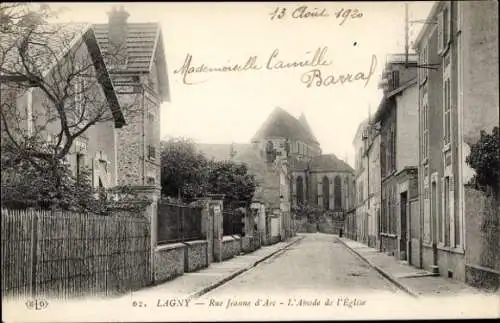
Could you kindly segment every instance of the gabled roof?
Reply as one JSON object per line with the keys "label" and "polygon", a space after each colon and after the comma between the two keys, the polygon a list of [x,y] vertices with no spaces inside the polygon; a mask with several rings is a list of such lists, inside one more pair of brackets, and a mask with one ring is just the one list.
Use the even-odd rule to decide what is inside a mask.
{"label": "gabled roof", "polygon": [[298,120],[283,109],[279,107],[276,107],[256,133],[252,139],[252,142],[267,138],[271,138],[275,137],[280,138],[288,138],[303,141],[307,143],[318,143],[314,137]]}
{"label": "gabled roof", "polygon": [[354,172],[354,169],[349,165],[335,156],[334,154],[326,154],[315,157],[311,160],[310,167],[311,171],[329,171],[350,172]]}
{"label": "gabled roof", "polygon": [[[30,71],[37,71],[38,76],[42,78],[46,77],[50,72],[65,56],[69,51],[77,45],[80,40],[84,42],[90,55],[98,76],[98,80],[101,85],[114,119],[116,128],[120,128],[126,124],[118,99],[111,80],[105,65],[102,53],[100,49],[93,31],[88,24],[80,24],[71,23],[67,24],[53,24],[39,25],[34,29],[29,37],[30,43],[28,49],[34,51],[26,56],[31,58],[28,64]],[[0,70],[0,77],[2,81],[24,81],[20,79],[26,75],[26,70],[23,66],[18,50],[20,46],[18,34],[8,33],[0,33],[0,42],[4,50],[0,59],[2,63]]]}
{"label": "gabled roof", "polygon": [[[111,74],[120,73],[150,73],[154,65],[155,59],[161,60],[158,65],[159,69],[158,77],[160,82],[160,95],[164,101],[170,101],[169,92],[168,77],[161,30],[160,23],[127,23],[127,64],[126,69],[119,71],[111,70]],[[108,34],[109,24],[94,24],[93,28],[102,51],[106,53],[108,49],[109,41]]]}

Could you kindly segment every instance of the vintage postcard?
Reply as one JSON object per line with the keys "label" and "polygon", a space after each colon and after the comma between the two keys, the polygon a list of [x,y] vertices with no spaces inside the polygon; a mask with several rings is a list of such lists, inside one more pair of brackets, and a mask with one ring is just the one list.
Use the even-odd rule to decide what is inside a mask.
{"label": "vintage postcard", "polygon": [[2,322],[53,322],[341,320],[500,318],[500,175],[498,1],[482,1],[378,2],[232,2],[22,3],[0,3],[1,165],[1,244]]}

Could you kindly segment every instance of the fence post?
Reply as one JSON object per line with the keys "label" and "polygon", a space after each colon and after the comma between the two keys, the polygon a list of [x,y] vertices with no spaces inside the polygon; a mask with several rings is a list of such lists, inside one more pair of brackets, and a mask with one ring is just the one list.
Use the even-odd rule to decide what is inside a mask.
{"label": "fence post", "polygon": [[37,257],[38,235],[38,213],[31,210],[32,219],[31,220],[32,224],[31,237],[31,264],[30,262],[31,268],[31,297],[35,298],[38,292],[37,287],[37,265],[38,261]]}

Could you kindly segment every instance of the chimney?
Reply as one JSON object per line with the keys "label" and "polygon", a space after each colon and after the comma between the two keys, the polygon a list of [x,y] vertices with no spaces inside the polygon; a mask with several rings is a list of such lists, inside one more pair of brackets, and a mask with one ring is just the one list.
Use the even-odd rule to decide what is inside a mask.
{"label": "chimney", "polygon": [[127,63],[127,43],[126,43],[128,32],[127,21],[129,14],[122,5],[120,8],[113,7],[112,11],[108,13],[108,41],[109,39],[108,54],[113,63],[111,64],[119,68],[125,68]]}

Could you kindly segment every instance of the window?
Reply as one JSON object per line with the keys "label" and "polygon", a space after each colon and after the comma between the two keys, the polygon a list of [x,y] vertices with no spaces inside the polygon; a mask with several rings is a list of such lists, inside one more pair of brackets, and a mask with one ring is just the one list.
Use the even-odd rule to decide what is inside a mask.
{"label": "window", "polygon": [[296,186],[297,196],[296,194],[297,203],[298,205],[303,203],[304,199],[303,191],[304,189],[303,184],[303,180],[302,176],[298,176],[296,180]]}
{"label": "window", "polygon": [[447,230],[447,224],[450,217],[450,176],[449,178],[448,176],[444,178],[443,200],[443,215],[441,220],[442,222],[441,224],[444,237],[444,243],[447,247],[449,244],[449,230]]}
{"label": "window", "polygon": [[429,130],[428,119],[429,111],[428,104],[424,103],[422,110],[422,126],[423,130],[422,135],[422,155],[423,159],[428,157],[429,145]]}
{"label": "window", "polygon": [[148,145],[148,159],[154,160],[155,158],[156,160],[156,150],[154,146],[150,145]]}
{"label": "window", "polygon": [[[431,201],[431,205],[429,206],[432,218],[432,241],[436,241],[437,236],[436,238],[437,231],[435,227],[436,227],[436,223],[438,218],[439,211],[438,204],[438,194],[436,181],[432,180],[431,191],[432,196]],[[428,192],[426,189],[426,193]]]}
{"label": "window", "polygon": [[148,177],[147,178],[147,184],[152,186],[155,185],[155,178],[150,176]]}
{"label": "window", "polygon": [[391,74],[392,74],[391,81],[391,89],[393,90],[398,88],[399,86],[399,71],[392,71]]}
{"label": "window", "polygon": [[81,174],[85,165],[85,159],[84,161],[85,155],[82,153],[77,153],[76,156],[76,178],[78,183],[80,180]]}
{"label": "window", "polygon": [[450,211],[454,225],[454,246],[458,248],[461,244],[461,224],[459,216],[459,212],[454,211],[454,184],[453,177],[450,177],[450,194],[449,199],[450,207]]}
{"label": "window", "polygon": [[322,187],[323,201],[323,205],[324,209],[328,210],[330,207],[330,200],[329,181],[328,177],[324,176],[322,182]]}
{"label": "window", "polygon": [[339,176],[336,176],[334,180],[334,205],[335,209],[339,210],[342,209],[342,193],[341,180]]}
{"label": "window", "polygon": [[446,145],[450,143],[451,137],[451,98],[450,79],[448,78],[444,80],[443,97],[443,116],[444,138],[444,144]]}
{"label": "window", "polygon": [[429,63],[428,59],[429,55],[428,46],[427,44],[423,45],[423,46],[419,56],[420,56],[420,68],[418,68],[419,75],[419,79],[421,84],[428,78],[428,70],[427,66]]}
{"label": "window", "polygon": [[396,168],[396,136],[395,127],[393,123],[391,126],[391,145],[392,143],[391,152],[391,169],[389,170],[394,171]]}

